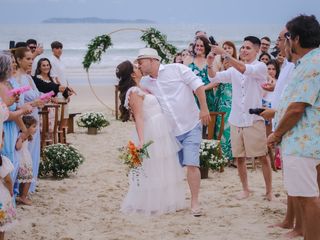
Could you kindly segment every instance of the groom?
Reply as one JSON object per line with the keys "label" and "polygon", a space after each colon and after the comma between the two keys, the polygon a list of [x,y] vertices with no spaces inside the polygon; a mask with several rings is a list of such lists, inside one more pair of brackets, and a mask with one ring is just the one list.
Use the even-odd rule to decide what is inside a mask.
{"label": "groom", "polygon": [[[172,64],[164,65],[160,64],[160,58],[156,50],[149,48],[140,49],[137,59],[139,68],[144,76],[140,83],[141,87],[147,90],[151,93],[156,96],[161,106],[162,110],[167,117],[172,127],[174,134],[183,146],[179,153],[179,158],[181,165],[187,167],[187,179],[191,194],[191,211],[194,216],[199,216],[201,215],[198,197],[200,185],[199,156],[199,150],[202,139],[202,126],[200,121],[206,126],[210,120],[210,115],[208,110],[203,82],[187,67],[181,64]],[[193,93],[198,97],[200,104],[200,113],[196,104]]]}

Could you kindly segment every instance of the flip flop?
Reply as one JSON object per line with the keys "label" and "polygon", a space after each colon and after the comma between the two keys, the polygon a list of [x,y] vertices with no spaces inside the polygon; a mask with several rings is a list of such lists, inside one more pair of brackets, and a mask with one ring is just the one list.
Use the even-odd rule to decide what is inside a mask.
{"label": "flip flop", "polygon": [[194,217],[198,217],[202,216],[201,210],[199,209],[195,210],[191,210],[191,212]]}

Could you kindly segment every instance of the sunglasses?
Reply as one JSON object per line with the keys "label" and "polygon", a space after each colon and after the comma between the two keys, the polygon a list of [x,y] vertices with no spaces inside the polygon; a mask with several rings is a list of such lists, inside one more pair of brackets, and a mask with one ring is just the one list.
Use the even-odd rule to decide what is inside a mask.
{"label": "sunglasses", "polygon": [[290,32],[286,32],[284,35],[284,37],[288,40],[290,40],[292,35],[291,34]]}

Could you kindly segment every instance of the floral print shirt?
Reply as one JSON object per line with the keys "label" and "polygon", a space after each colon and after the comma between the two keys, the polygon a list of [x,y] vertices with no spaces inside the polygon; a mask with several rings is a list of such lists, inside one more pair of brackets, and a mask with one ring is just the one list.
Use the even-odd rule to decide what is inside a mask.
{"label": "floral print shirt", "polygon": [[293,128],[284,135],[282,141],[281,146],[283,154],[320,159],[320,49],[316,48],[308,53],[297,62],[292,74],[292,80],[284,91],[279,104],[275,118],[275,124],[277,125],[285,113],[288,106],[293,102],[302,102],[308,104],[302,117]]}

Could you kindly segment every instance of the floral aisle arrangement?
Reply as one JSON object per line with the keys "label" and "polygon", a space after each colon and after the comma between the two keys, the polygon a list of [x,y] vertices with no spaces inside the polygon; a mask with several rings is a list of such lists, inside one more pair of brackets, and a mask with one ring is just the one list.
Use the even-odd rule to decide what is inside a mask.
{"label": "floral aisle arrangement", "polygon": [[221,141],[215,140],[203,140],[200,147],[200,167],[204,168],[208,168],[216,171],[220,171],[227,165],[228,161],[221,151],[220,142]]}
{"label": "floral aisle arrangement", "polygon": [[105,117],[103,113],[99,112],[87,112],[85,113],[80,115],[78,119],[77,120],[77,125],[80,127],[91,128],[95,128],[99,130],[104,127],[108,126],[110,124]]}
{"label": "floral aisle arrangement", "polygon": [[76,148],[71,145],[62,144],[58,143],[58,144],[49,145],[44,148],[42,161],[40,162],[39,175],[42,176],[47,176],[52,175],[53,177],[60,178],[68,177],[71,172],[75,172],[78,168],[84,161],[84,157]]}

